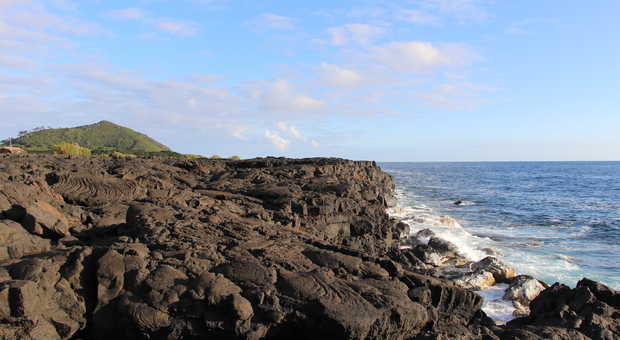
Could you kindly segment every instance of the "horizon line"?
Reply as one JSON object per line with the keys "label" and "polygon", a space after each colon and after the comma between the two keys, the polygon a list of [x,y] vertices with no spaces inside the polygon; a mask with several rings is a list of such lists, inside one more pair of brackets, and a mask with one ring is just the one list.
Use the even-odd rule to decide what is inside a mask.
{"label": "horizon line", "polygon": [[374,161],[380,163],[544,163],[542,162],[551,163],[575,163],[598,162],[602,163],[605,162],[620,162],[620,158],[619,160],[475,160],[457,161],[441,160],[437,161],[433,160],[413,161]]}

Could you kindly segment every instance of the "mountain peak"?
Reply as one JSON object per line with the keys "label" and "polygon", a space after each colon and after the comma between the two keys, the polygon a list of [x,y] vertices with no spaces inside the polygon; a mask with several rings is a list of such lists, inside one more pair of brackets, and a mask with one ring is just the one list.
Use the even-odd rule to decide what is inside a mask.
{"label": "mountain peak", "polygon": [[93,124],[94,125],[106,125],[117,126],[121,126],[119,125],[114,123],[106,120],[102,120],[97,123]]}

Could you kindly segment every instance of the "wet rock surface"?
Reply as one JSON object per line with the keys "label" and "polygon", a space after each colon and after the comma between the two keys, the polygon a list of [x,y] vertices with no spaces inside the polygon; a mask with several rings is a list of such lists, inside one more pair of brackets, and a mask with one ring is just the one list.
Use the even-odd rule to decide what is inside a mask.
{"label": "wet rock surface", "polygon": [[[453,244],[431,236],[416,249],[399,250],[400,240],[408,235],[408,227],[389,217],[384,210],[393,203],[393,180],[372,162],[355,162],[338,159],[282,159],[270,158],[241,161],[157,159],[74,158],[34,155],[0,155],[0,339],[317,339],[536,339],[554,336],[558,339],[618,339],[619,293],[586,279],[575,289],[555,285],[545,290],[530,303],[532,314],[499,328],[480,310],[482,299],[449,276],[435,272],[438,263],[456,268],[464,265]],[[495,282],[512,282],[515,274],[490,257],[462,272],[482,272]]]}
{"label": "wet rock surface", "polygon": [[547,284],[527,275],[521,275],[514,277],[509,286],[506,290],[503,298],[512,301],[515,308],[514,316],[525,316],[529,315],[529,304],[544,290],[549,287]]}

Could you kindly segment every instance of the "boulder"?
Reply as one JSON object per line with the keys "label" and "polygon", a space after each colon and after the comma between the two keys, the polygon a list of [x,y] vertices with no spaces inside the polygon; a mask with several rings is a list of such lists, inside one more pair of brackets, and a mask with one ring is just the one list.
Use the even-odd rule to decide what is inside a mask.
{"label": "boulder", "polygon": [[438,237],[431,237],[429,240],[428,245],[429,247],[438,252],[445,253],[455,253],[458,251],[458,247],[456,245],[449,241],[442,239]]}
{"label": "boulder", "polygon": [[48,233],[60,237],[69,235],[69,223],[67,218],[57,209],[49,203],[43,201],[39,201],[33,203],[26,208],[26,215],[22,222],[27,229],[35,234],[42,235]]}
{"label": "boulder", "polygon": [[540,281],[533,278],[533,277],[525,275],[519,275],[512,279],[509,287],[505,290],[504,299],[513,301],[513,304],[515,308],[515,316],[524,316],[529,314],[529,304],[548,286]]}
{"label": "boulder", "polygon": [[506,265],[494,257],[487,257],[480,261],[476,262],[469,262],[464,258],[457,254],[451,258],[451,261],[430,271],[432,275],[452,280],[454,284],[462,288],[476,291],[488,288],[498,283],[508,283],[516,275],[514,269]]}
{"label": "boulder", "polygon": [[508,266],[496,258],[489,256],[473,264],[472,269],[477,272],[488,272],[492,274],[496,282],[501,283],[510,283],[512,279],[516,276],[516,272],[514,268]]}
{"label": "boulder", "polygon": [[0,220],[0,261],[11,259],[18,259],[26,255],[44,252],[51,248],[51,244],[49,240],[41,238],[41,237],[31,234],[19,224],[10,220]]}
{"label": "boulder", "polygon": [[[620,294],[606,286],[584,278],[572,289],[564,285],[557,283],[541,292],[530,304],[531,312],[529,316],[513,320],[507,324],[509,329],[518,329],[526,327],[530,329],[534,327],[552,327],[572,331],[575,338],[590,339],[620,339],[620,310],[615,304]],[[566,336],[559,339],[572,339]]]}
{"label": "boulder", "polygon": [[458,253],[458,249],[457,246],[450,242],[435,236],[431,236],[426,245],[422,244],[418,244],[412,248],[413,253],[426,264],[436,267],[442,267],[448,265],[455,266],[462,265],[468,262],[468,260]]}
{"label": "boulder", "polygon": [[483,290],[490,287],[494,286],[497,282],[494,277],[493,273],[486,271],[475,271],[473,272],[469,272],[457,277],[453,278],[453,281],[456,286],[466,289],[476,291]]}
{"label": "boulder", "polygon": [[410,237],[409,242],[411,244],[421,244],[425,245],[429,243],[430,238],[436,236],[436,234],[430,229],[422,229]]}
{"label": "boulder", "polygon": [[396,226],[397,233],[395,238],[398,239],[406,239],[409,237],[410,233],[410,228],[409,224],[403,222],[399,222]]}
{"label": "boulder", "polygon": [[72,253],[58,251],[54,254],[43,254],[21,260],[0,268],[7,270],[10,275],[10,279],[0,283],[0,317],[3,321],[0,325],[0,339],[69,339],[86,326],[86,304],[84,295],[80,295],[80,284],[75,279],[83,278],[83,267],[74,267],[70,271],[71,264],[81,261],[77,255],[80,251]]}
{"label": "boulder", "polygon": [[203,272],[193,283],[193,289],[196,296],[206,299],[209,304],[216,305],[220,303],[230,296],[242,292],[241,288],[222,275],[209,272]]}
{"label": "boulder", "polygon": [[111,249],[106,252],[98,261],[97,278],[97,292],[98,306],[101,307],[105,305],[118,296],[122,291],[124,283],[125,265],[123,257],[117,252]]}

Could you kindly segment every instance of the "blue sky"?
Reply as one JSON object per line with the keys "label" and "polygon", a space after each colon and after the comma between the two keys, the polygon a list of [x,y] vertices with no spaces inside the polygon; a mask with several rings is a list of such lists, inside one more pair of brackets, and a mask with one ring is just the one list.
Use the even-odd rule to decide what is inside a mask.
{"label": "blue sky", "polygon": [[140,1],[0,0],[0,136],[7,137],[36,126],[68,127],[108,120],[139,130],[183,153],[252,156],[328,156],[385,161],[592,160],[620,160],[620,26],[618,1],[550,1],[448,0],[355,1],[145,0]]}

